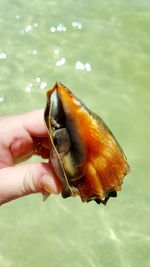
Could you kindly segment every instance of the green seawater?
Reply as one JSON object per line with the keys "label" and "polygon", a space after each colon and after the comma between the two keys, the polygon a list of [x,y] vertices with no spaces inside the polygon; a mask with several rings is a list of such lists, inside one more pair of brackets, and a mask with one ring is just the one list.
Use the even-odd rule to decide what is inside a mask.
{"label": "green seawater", "polygon": [[0,267],[95,267],[150,267],[150,261],[150,107],[150,0],[94,0],[90,1],[76,0],[61,1],[57,0],[34,1],[16,0],[0,0],[0,115],[16,114],[44,107],[46,99],[45,90],[51,87],[57,79],[62,82],[69,88],[92,110],[99,114],[109,126],[123,148],[133,171],[124,180],[123,189],[116,199],[110,199],[106,207],[102,205],[98,206],[95,202],[83,203],[77,198],[64,199],[60,196],[52,196],[44,203],[40,194],[32,195],[9,203],[0,207]]}

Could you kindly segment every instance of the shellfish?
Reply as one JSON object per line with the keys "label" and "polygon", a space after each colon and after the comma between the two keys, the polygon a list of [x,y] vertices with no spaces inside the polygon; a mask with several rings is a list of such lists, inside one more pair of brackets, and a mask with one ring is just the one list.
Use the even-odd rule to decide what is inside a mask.
{"label": "shellfish", "polygon": [[47,104],[45,109],[44,118],[49,136],[50,146],[50,161],[56,174],[62,185],[62,197],[66,198],[70,196],[80,195],[82,201],[87,202],[94,199],[99,205],[102,201],[104,205],[110,197],[116,197],[121,188],[123,177],[128,173],[130,169],[125,156],[119,144],[109,129],[101,118],[97,115],[89,110],[79,99],[74,96],[72,92],[59,82],[57,82],[47,93]]}

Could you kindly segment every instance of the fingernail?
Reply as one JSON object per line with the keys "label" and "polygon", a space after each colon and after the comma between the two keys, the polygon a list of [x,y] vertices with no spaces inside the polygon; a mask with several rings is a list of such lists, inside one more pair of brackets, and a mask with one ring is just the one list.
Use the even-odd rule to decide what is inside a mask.
{"label": "fingernail", "polygon": [[50,193],[59,194],[59,190],[54,179],[50,176],[48,175],[44,175],[42,178],[43,185],[43,189],[47,192]]}

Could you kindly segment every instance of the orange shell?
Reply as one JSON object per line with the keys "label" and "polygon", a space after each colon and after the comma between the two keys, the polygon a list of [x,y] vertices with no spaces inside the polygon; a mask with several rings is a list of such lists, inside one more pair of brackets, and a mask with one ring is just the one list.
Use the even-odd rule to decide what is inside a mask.
{"label": "orange shell", "polygon": [[54,90],[57,88],[59,97],[60,97],[66,116],[69,116],[69,119],[73,121],[79,136],[84,143],[86,147],[86,159],[83,178],[73,183],[70,183],[70,186],[74,186],[78,189],[78,193],[83,201],[88,201],[94,199],[99,203],[101,202],[105,203],[110,196],[115,196],[114,192],[121,190],[121,186],[123,178],[129,171],[130,169],[125,156],[120,146],[111,132],[100,117],[87,109],[66,87],[59,83],[56,83],[52,90]]}

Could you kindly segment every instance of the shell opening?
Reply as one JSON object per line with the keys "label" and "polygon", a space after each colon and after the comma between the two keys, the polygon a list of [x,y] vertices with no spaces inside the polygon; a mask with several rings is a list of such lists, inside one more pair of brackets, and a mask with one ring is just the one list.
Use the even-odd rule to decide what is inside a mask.
{"label": "shell opening", "polygon": [[52,133],[52,138],[54,146],[55,146],[60,158],[67,178],[70,185],[72,181],[73,182],[82,178],[83,176],[84,170],[85,150],[77,130],[73,120],[72,120],[71,116],[72,115],[67,113],[63,105],[63,102],[60,97],[58,89],[54,90],[51,96],[51,107],[50,122],[50,126]]}

